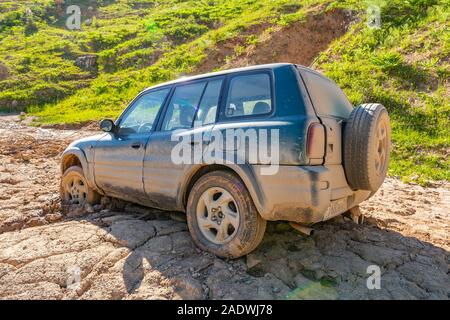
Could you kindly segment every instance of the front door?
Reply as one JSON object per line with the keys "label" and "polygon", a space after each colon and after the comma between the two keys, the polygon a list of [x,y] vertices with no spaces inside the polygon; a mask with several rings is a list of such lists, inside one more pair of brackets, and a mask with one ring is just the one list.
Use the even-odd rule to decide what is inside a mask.
{"label": "front door", "polygon": [[162,89],[143,93],[135,99],[118,120],[115,132],[107,135],[99,140],[95,148],[94,157],[94,175],[96,184],[100,188],[108,195],[130,201],[141,203],[145,200],[145,195],[143,183],[143,161],[147,142],[155,125],[155,121],[166,98],[170,90],[169,88]]}

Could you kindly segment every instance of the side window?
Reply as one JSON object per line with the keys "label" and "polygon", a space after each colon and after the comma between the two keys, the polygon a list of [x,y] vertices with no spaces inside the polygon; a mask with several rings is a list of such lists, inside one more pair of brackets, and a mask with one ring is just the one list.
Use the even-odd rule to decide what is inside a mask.
{"label": "side window", "polygon": [[231,78],[225,110],[225,116],[227,117],[246,116],[264,114],[271,112],[272,108],[271,90],[270,79],[269,75],[264,73],[256,74],[237,76]]}
{"label": "side window", "polygon": [[148,133],[151,131],[153,125],[159,110],[164,102],[166,97],[170,90],[169,88],[151,92],[144,94],[135,101],[132,106],[123,117],[120,123],[119,134],[125,134]]}
{"label": "side window", "polygon": [[308,71],[302,71],[301,74],[307,86],[307,88],[316,111],[319,116],[334,116],[347,118],[351,112],[353,108],[345,95],[339,87],[332,81],[315,73]]}
{"label": "side window", "polygon": [[216,80],[209,81],[206,88],[196,115],[195,121],[199,121],[203,125],[211,124],[215,122],[218,106],[221,89],[223,81],[221,78]]}
{"label": "side window", "polygon": [[187,128],[191,128],[197,107],[200,101],[206,82],[202,82],[198,83],[190,84],[176,87],[167,109],[163,122],[161,130],[163,131]]}

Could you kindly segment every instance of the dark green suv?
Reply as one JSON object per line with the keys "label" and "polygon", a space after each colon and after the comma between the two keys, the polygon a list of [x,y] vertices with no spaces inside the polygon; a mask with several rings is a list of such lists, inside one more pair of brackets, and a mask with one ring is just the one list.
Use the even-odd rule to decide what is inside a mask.
{"label": "dark green suv", "polygon": [[242,68],[178,79],[146,89],[135,98],[116,121],[102,119],[101,126],[104,134],[75,141],[65,150],[62,160],[61,196],[64,201],[81,204],[95,204],[102,194],[161,209],[186,212],[189,229],[196,244],[203,249],[225,257],[239,257],[253,250],[260,242],[264,234],[267,220],[284,220],[306,226],[332,218],[356,206],[376,192],[385,178],[389,160],[390,134],[389,118],[386,110],[381,104],[364,104],[354,108],[335,83],[317,72],[299,65],[281,63]]}

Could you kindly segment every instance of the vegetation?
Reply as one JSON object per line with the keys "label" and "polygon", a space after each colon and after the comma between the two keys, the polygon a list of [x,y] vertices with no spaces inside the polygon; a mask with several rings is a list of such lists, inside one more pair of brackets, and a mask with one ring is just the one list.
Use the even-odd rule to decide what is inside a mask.
{"label": "vegetation", "polygon": [[392,160],[390,166],[390,174],[401,177],[405,180],[426,184],[431,180],[450,180],[450,129],[449,80],[450,70],[449,60],[450,48],[450,35],[448,31],[448,2],[428,0],[412,0],[408,1],[391,1],[381,4],[382,29],[368,29],[364,23],[356,24],[345,36],[334,43],[330,50],[320,56],[315,65],[340,85],[354,104],[365,101],[380,102],[389,108],[393,130]]}
{"label": "vegetation", "polygon": [[[25,2],[5,1],[0,4],[0,111],[26,110],[39,118],[37,123],[75,123],[116,116],[139,91],[153,84],[194,72],[206,57],[208,51],[224,42],[245,34],[245,43],[239,42],[233,50],[237,56],[245,51],[245,46],[258,46],[259,35],[246,30],[265,30],[270,33],[302,20],[313,11],[343,7],[357,12],[359,19],[342,38],[338,39],[315,61],[314,66],[336,81],[344,90],[354,104],[365,102],[381,102],[387,106],[392,118],[394,146],[389,174],[423,184],[433,180],[450,180],[448,153],[450,136],[449,77],[449,8],[446,0],[411,0],[373,1],[381,10],[381,28],[369,28],[366,23],[366,10],[368,3],[354,0],[172,0],[96,0],[64,1],[82,6],[82,30],[69,30],[65,27],[66,15],[60,1],[38,0],[29,5]],[[76,62],[78,58],[87,55],[95,55],[97,64],[88,68]]]}

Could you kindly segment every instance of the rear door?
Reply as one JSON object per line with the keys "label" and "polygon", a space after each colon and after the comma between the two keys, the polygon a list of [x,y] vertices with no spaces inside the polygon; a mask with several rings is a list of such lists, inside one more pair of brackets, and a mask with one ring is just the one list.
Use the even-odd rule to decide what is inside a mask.
{"label": "rear door", "polygon": [[204,148],[209,142],[209,136],[215,121],[224,77],[214,77],[175,85],[173,92],[165,108],[164,114],[159,122],[157,130],[150,136],[145,153],[143,174],[144,188],[149,200],[149,205],[160,208],[172,210],[177,209],[181,210],[180,203],[177,203],[179,193],[180,184],[190,166],[202,164],[202,156]]}
{"label": "rear door", "polygon": [[[266,70],[257,70],[259,71],[241,72],[229,75],[227,81],[223,102],[220,110],[218,123],[215,125],[211,134],[214,140],[221,139],[221,143],[211,144],[211,148],[219,149],[220,152],[216,153],[217,158],[215,161],[219,163],[252,164],[260,164],[262,160],[260,156],[260,136],[263,130],[267,135],[267,143],[270,144],[271,138],[271,129],[278,129],[279,123],[273,121],[274,106],[273,77],[270,71]],[[268,150],[270,150],[270,145],[265,144]]]}
{"label": "rear door", "polygon": [[324,162],[329,165],[336,164],[341,164],[342,160],[342,143],[343,123],[349,117],[353,107],[340,88],[334,82],[322,75],[314,71],[302,68],[298,68],[305,84],[312,103],[316,113],[321,122],[324,126],[326,130],[326,140],[325,157]]}

